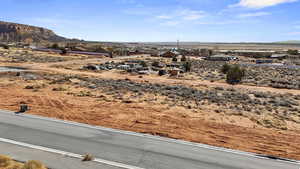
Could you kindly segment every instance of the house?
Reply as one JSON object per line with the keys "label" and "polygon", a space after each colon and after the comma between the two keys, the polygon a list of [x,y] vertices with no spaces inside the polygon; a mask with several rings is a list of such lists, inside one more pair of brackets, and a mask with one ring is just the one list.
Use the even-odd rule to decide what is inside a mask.
{"label": "house", "polygon": [[119,69],[124,70],[129,70],[131,67],[128,65],[120,65],[116,67]]}
{"label": "house", "polygon": [[178,76],[182,70],[177,68],[173,68],[171,69],[167,72],[171,75],[169,76],[175,77],[173,76]]}
{"label": "house", "polygon": [[273,60],[256,60],[256,64],[260,64],[273,63]]}
{"label": "house", "polygon": [[180,54],[178,52],[174,51],[166,51],[168,52],[163,52],[158,55],[161,57],[163,57],[170,58],[176,57]]}
{"label": "house", "polygon": [[263,50],[235,50],[231,51],[232,53],[233,54],[234,54],[242,56],[257,58],[265,57],[269,57],[273,54],[275,54],[275,51]]}
{"label": "house", "polygon": [[270,58],[275,59],[284,59],[288,57],[288,54],[272,54],[270,57]]}
{"label": "house", "polygon": [[205,58],[205,60],[214,61],[228,61],[237,60],[238,58],[234,56],[224,55],[215,55]]}
{"label": "house", "polygon": [[171,64],[167,64],[166,67],[169,68],[178,68],[178,69],[182,68],[182,65],[178,63],[173,63]]}

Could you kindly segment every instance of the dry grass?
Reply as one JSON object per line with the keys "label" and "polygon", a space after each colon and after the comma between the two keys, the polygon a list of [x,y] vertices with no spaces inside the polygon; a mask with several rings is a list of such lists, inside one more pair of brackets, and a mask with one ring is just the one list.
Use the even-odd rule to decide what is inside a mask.
{"label": "dry grass", "polygon": [[46,168],[41,162],[32,160],[27,162],[26,162],[23,167],[22,169],[46,169]]}
{"label": "dry grass", "polygon": [[27,162],[24,164],[14,161],[14,160],[7,156],[0,155],[0,169],[47,169],[41,162],[32,160]]}
{"label": "dry grass", "polygon": [[84,154],[82,161],[85,161],[83,162],[88,161],[93,161],[94,160],[94,156],[90,154],[86,154],[85,156]]}

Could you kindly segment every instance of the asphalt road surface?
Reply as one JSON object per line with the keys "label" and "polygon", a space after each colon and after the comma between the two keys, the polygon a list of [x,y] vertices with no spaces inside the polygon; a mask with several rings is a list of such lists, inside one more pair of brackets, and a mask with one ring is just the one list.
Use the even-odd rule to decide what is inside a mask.
{"label": "asphalt road surface", "polygon": [[147,169],[299,169],[300,165],[297,163],[257,157],[253,154],[211,147],[206,145],[191,143],[164,138],[115,130],[96,127],[74,123],[67,123],[59,121],[27,115],[16,115],[12,112],[0,111],[0,138],[8,139],[16,141],[45,147],[78,154],[83,154],[88,153],[92,154],[97,158],[111,161]]}

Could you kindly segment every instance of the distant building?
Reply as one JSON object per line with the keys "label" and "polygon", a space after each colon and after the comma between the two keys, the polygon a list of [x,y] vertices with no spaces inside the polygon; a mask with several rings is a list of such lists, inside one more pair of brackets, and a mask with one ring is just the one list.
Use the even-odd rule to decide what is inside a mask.
{"label": "distant building", "polygon": [[288,57],[288,54],[272,54],[270,57],[270,58],[275,59],[284,59]]}
{"label": "distant building", "polygon": [[163,52],[158,55],[161,57],[171,58],[179,56],[179,53],[175,51],[166,51],[168,52]]}
{"label": "distant building", "polygon": [[256,60],[256,64],[262,64],[273,63],[273,60]]}
{"label": "distant building", "polygon": [[173,76],[178,76],[182,70],[177,68],[173,68],[171,69],[167,72],[171,75],[169,76],[175,77]]}
{"label": "distant building", "polygon": [[213,51],[209,49],[200,49],[200,56],[203,57],[210,57],[213,53]]}
{"label": "distant building", "polygon": [[238,58],[234,56],[224,55],[212,55],[214,56],[207,57],[206,60],[213,61],[228,61],[237,60]]}
{"label": "distant building", "polygon": [[256,58],[266,57],[270,57],[277,52],[273,51],[267,50],[219,50],[216,52],[223,54],[227,54],[225,55],[229,54],[241,56],[251,57]]}
{"label": "distant building", "polygon": [[235,50],[231,52],[234,54],[236,54],[242,56],[257,58],[265,57],[269,57],[276,53],[275,51],[271,51],[265,50],[266,51],[258,50]]}

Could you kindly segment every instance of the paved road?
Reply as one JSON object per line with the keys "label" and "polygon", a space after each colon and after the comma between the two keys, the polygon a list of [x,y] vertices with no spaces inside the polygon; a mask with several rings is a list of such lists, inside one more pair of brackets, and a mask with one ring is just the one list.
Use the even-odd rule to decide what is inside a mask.
{"label": "paved road", "polygon": [[74,166],[76,166],[76,169],[123,169],[121,168],[105,164],[93,162],[83,162],[79,159],[66,156],[61,156],[63,155],[43,151],[16,145],[8,143],[4,143],[0,142],[0,154],[4,154],[11,157],[15,160],[23,162],[28,161],[33,159],[36,160],[44,162],[42,163],[44,164],[52,169],[74,169]]}
{"label": "paved road", "polygon": [[239,152],[228,152],[231,150],[219,150],[203,145],[190,143],[157,137],[101,128],[95,128],[84,125],[71,124],[67,124],[60,121],[47,120],[34,116],[22,115],[18,115],[8,112],[0,111],[0,137],[26,143],[79,154],[91,153],[98,158],[148,169],[299,169],[299,164],[281,161],[259,158]]}

